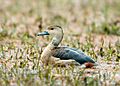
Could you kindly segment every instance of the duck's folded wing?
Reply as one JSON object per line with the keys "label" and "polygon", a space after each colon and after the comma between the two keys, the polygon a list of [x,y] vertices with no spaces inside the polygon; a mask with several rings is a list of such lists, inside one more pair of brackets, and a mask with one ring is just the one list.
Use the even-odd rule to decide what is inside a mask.
{"label": "duck's folded wing", "polygon": [[86,62],[90,62],[95,63],[95,61],[91,58],[83,53],[83,52],[79,50],[74,48],[64,47],[58,47],[54,49],[53,56],[57,58],[61,58],[59,59],[64,60],[73,59],[81,64],[84,64]]}

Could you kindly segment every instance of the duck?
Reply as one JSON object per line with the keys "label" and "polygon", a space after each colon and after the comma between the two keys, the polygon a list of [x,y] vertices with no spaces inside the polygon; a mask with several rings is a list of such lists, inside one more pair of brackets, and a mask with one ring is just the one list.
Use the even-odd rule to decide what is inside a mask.
{"label": "duck", "polygon": [[58,25],[51,25],[53,26],[48,26],[46,30],[42,32],[37,33],[37,36],[46,36],[44,35],[48,36],[52,36],[53,37],[51,41],[43,51],[41,55],[41,59],[42,63],[49,64],[50,61],[51,63],[53,59],[50,59],[53,57],[57,60],[53,60],[57,62],[58,61],[65,61],[67,62],[74,61],[81,65],[83,64],[87,64],[89,67],[91,64],[94,65],[96,63],[91,57],[87,55],[81,50],[76,48],[72,48],[67,46],[59,46],[59,45],[61,42],[63,38],[64,34],[62,27]]}

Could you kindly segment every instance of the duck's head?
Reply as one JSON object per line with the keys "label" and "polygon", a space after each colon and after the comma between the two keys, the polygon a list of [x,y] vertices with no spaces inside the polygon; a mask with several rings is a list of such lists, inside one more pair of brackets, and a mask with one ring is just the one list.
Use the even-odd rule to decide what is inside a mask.
{"label": "duck's head", "polygon": [[46,31],[41,32],[37,34],[37,36],[41,36],[48,35],[56,36],[63,35],[63,31],[61,27],[59,26],[56,25],[52,26],[48,26],[46,30]]}

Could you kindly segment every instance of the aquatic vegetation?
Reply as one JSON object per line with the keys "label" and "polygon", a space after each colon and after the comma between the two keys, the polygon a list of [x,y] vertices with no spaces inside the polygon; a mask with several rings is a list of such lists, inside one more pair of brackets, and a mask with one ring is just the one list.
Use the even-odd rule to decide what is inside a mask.
{"label": "aquatic vegetation", "polygon": [[[10,85],[37,86],[51,85],[59,86],[63,85],[64,86],[68,85],[73,86],[83,86],[81,85],[99,86],[104,85],[109,86],[113,85],[120,86],[120,24],[119,20],[120,12],[119,13],[120,7],[120,0],[97,0],[99,1],[93,0],[38,0],[32,1],[34,0],[0,0],[0,86]],[[85,69],[80,66],[70,65],[72,66],[61,67],[50,65],[44,67],[40,61],[41,53],[47,45],[51,39],[50,37],[36,37],[36,33],[43,31],[47,26],[57,24],[61,25],[64,29],[65,35],[61,45],[69,46],[77,48],[82,50],[88,55],[95,59],[100,65],[91,69],[87,68]]]}

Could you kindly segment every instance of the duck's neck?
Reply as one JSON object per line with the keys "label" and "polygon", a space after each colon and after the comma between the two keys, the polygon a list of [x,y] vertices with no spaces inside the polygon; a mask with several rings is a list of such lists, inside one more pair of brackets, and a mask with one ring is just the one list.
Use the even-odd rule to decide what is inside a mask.
{"label": "duck's neck", "polygon": [[[52,40],[44,50],[42,53],[42,57],[45,57],[46,55],[50,55],[50,53],[53,52],[51,51],[55,49],[54,48],[58,46],[62,40],[63,36],[63,33],[60,34],[56,35],[58,36],[54,36]],[[49,53],[49,54],[48,54],[48,53]]]}
{"label": "duck's neck", "polygon": [[53,46],[58,46],[61,42],[63,38],[63,34],[59,34],[59,35],[53,37],[53,38],[50,44],[55,45]]}
{"label": "duck's neck", "polygon": [[49,45],[45,48],[41,55],[41,60],[43,63],[46,62],[44,63],[48,62],[48,61],[51,56],[53,52],[54,48],[58,46],[62,40],[63,36],[63,34],[59,34],[61,35],[54,36],[52,40]]}

